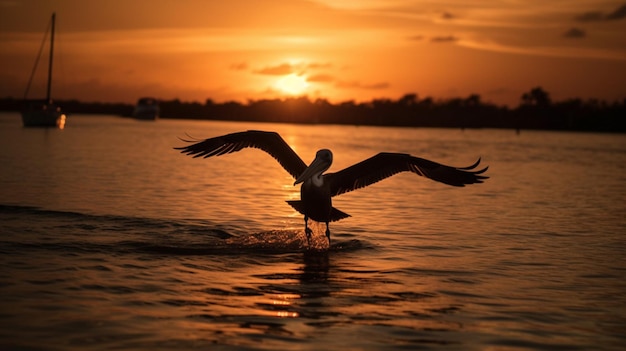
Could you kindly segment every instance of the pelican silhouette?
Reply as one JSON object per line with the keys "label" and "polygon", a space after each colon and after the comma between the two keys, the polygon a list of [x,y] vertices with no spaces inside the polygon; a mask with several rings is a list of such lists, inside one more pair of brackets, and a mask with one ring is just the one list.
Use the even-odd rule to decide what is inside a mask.
{"label": "pelican silhouette", "polygon": [[295,178],[294,186],[301,183],[301,200],[287,201],[294,209],[304,215],[305,231],[309,245],[312,231],[308,226],[308,219],[326,223],[326,235],[330,244],[329,222],[337,221],[350,216],[332,206],[332,197],[370,185],[401,172],[408,171],[445,184],[461,187],[467,184],[481,183],[489,177],[482,175],[489,167],[476,170],[481,158],[469,167],[453,167],[403,153],[389,153],[383,152],[335,173],[322,174],[332,165],[333,156],[331,150],[325,149],[318,150],[315,158],[308,167],[303,161],[278,133],[272,132],[249,130],[251,131],[238,132],[202,140],[180,140],[193,144],[175,148],[185,154],[204,158],[237,152],[245,148],[255,148],[263,150],[277,160],[284,169]]}

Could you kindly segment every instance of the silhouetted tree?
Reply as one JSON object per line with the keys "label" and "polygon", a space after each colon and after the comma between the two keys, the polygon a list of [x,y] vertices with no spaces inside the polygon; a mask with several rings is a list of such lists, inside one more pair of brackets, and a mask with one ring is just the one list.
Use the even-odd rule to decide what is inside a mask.
{"label": "silhouetted tree", "polygon": [[418,99],[417,94],[413,93],[405,94],[405,95],[399,99],[398,103],[403,106],[412,106],[416,104]]}
{"label": "silhouetted tree", "polygon": [[465,106],[470,107],[477,107],[481,105],[482,104],[481,101],[480,95],[476,94],[472,94],[466,98],[465,101]]}
{"label": "silhouetted tree", "polygon": [[551,100],[548,93],[540,87],[536,87],[532,89],[531,88],[530,92],[525,93],[521,96],[522,104],[523,105],[541,107],[547,107],[551,105]]}

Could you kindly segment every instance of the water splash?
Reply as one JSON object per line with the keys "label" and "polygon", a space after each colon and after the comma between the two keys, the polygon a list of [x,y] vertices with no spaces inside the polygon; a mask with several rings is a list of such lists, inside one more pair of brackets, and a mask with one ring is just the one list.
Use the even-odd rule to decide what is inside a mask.
{"label": "water splash", "polygon": [[273,230],[256,233],[228,238],[223,242],[230,247],[250,250],[273,251],[284,251],[288,252],[299,251],[327,251],[331,248],[325,233],[326,228],[324,223],[320,223],[313,221],[309,221],[309,228],[313,231],[309,241],[303,230]]}
{"label": "water splash", "polygon": [[272,230],[270,231],[262,232],[239,236],[226,239],[224,242],[230,249],[258,250],[263,251],[300,251],[307,247],[305,235],[299,231],[289,230]]}

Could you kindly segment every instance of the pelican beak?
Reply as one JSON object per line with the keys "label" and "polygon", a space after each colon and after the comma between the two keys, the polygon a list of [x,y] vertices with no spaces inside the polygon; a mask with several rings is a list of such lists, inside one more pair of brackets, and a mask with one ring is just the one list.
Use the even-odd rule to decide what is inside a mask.
{"label": "pelican beak", "polygon": [[318,156],[314,160],[302,173],[296,180],[293,185],[296,185],[305,181],[316,175],[321,173],[326,170],[329,166],[328,161]]}

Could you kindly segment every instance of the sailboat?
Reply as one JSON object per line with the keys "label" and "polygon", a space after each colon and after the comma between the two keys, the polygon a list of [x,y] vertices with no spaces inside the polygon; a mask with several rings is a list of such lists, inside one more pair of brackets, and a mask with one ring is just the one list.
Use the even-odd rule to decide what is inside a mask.
{"label": "sailboat", "polygon": [[35,63],[25,94],[24,100],[28,102],[26,107],[22,112],[22,119],[24,127],[55,127],[63,129],[65,124],[66,116],[62,113],[60,108],[54,104],[51,98],[52,69],[53,65],[53,57],[56,13],[53,13],[51,18],[50,31],[50,44],[48,68],[47,93],[45,100],[27,100],[26,97],[35,73],[39,59],[39,56]]}

